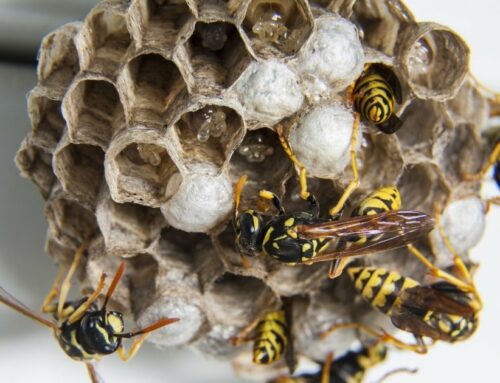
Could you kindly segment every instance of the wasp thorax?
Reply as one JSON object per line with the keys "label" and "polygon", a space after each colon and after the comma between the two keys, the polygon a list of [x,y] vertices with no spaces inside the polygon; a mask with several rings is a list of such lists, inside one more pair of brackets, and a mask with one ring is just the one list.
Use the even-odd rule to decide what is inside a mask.
{"label": "wasp thorax", "polygon": [[263,135],[257,134],[251,137],[253,139],[245,141],[238,149],[238,153],[246,158],[247,161],[252,163],[257,162],[262,162],[268,157],[274,155],[274,148],[271,146],[266,144]]}
{"label": "wasp thorax", "polygon": [[206,142],[212,137],[219,138],[227,131],[226,114],[223,109],[216,106],[207,106],[191,115],[191,126],[197,133],[197,140],[201,142]]}

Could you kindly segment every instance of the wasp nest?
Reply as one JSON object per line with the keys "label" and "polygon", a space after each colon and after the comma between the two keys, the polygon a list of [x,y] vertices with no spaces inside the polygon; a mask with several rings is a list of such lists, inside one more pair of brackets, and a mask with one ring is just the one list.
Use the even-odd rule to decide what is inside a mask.
{"label": "wasp nest", "polygon": [[[419,23],[399,0],[321,1],[289,0],[104,0],[80,23],[68,24],[46,36],[39,53],[38,84],[29,94],[28,105],[32,126],[15,159],[22,173],[37,185],[45,201],[49,228],[46,250],[58,263],[68,262],[77,246],[90,235],[94,238],[82,273],[84,286],[95,286],[102,271],[112,274],[122,258],[128,260],[127,274],[113,302],[143,325],[164,316],[181,318],[178,324],[155,332],[148,340],[164,346],[188,345],[214,357],[233,359],[239,372],[253,378],[268,378],[282,372],[283,362],[264,369],[251,363],[247,345],[234,348],[229,340],[259,314],[280,306],[282,297],[293,297],[295,352],[321,361],[331,350],[337,355],[349,348],[356,338],[355,332],[339,332],[322,341],[317,335],[337,320],[379,323],[384,319],[356,297],[352,284],[346,277],[328,281],[326,264],[288,266],[268,258],[252,259],[251,268],[243,268],[231,222],[234,186],[241,175],[248,175],[240,209],[256,206],[258,189],[269,189],[281,196],[287,210],[303,210],[297,177],[275,131],[275,124],[293,115],[297,122],[289,133],[289,142],[310,174],[309,185],[324,211],[335,203],[351,179],[350,146],[354,116],[345,89],[359,77],[366,63],[379,63],[390,69],[401,83],[402,98],[395,111],[404,124],[395,135],[385,135],[363,122],[356,146],[361,184],[348,203],[353,207],[372,190],[383,185],[399,185],[404,207],[431,213],[436,201],[445,208],[444,222],[453,242],[465,257],[482,232],[484,213],[479,194],[480,182],[464,182],[460,174],[479,170],[491,146],[479,136],[489,112],[489,102],[468,73],[468,48],[459,36],[441,24]],[[403,250],[361,259],[422,280],[426,270]],[[416,244],[427,252],[427,241]],[[435,261],[446,267],[446,256]]]}

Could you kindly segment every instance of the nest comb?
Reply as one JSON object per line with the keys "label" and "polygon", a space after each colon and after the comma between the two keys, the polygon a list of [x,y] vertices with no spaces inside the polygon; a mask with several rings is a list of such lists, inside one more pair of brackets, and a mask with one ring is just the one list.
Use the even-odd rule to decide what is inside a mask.
{"label": "nest comb", "polygon": [[[353,118],[344,91],[361,73],[366,63],[380,63],[390,68],[401,81],[403,97],[395,112],[405,123],[395,135],[385,135],[364,124],[358,152],[361,185],[350,201],[353,206],[379,185],[394,184],[401,189],[404,208],[431,212],[434,201],[451,205],[456,218],[465,210],[475,214],[474,224],[464,222],[458,231],[464,257],[480,236],[484,219],[478,182],[462,182],[461,171],[476,171],[483,164],[491,144],[481,138],[480,130],[489,116],[489,100],[468,72],[468,48],[458,35],[442,25],[418,22],[399,0],[328,1],[264,0],[102,0],[81,23],[66,24],[45,37],[40,48],[37,85],[29,94],[28,109],[32,125],[15,159],[22,173],[36,184],[46,202],[45,212],[49,223],[46,250],[57,263],[69,262],[76,247],[88,236],[95,235],[81,273],[83,287],[94,287],[102,271],[111,273],[123,257],[130,264],[113,302],[143,325],[164,316],[182,318],[177,325],[154,332],[148,340],[163,346],[189,345],[205,354],[233,360],[247,349],[232,347],[230,340],[259,313],[279,306],[281,297],[294,297],[296,352],[320,360],[330,351],[340,354],[351,346],[357,335],[348,331],[320,341],[318,334],[336,320],[358,320],[373,324],[384,319],[355,299],[349,280],[327,281],[325,265],[289,267],[270,259],[254,259],[250,268],[243,268],[235,246],[231,218],[235,182],[245,173],[249,177],[242,201],[242,209],[256,204],[258,189],[271,189],[284,199],[286,209],[302,209],[297,177],[272,127],[286,117],[299,116],[298,128],[288,138],[311,175],[310,188],[324,209],[333,204],[351,179],[348,152]],[[368,257],[367,262],[391,268],[418,279],[425,272],[410,256],[384,254]],[[266,379],[283,371],[280,363],[264,369],[253,365],[248,357],[236,365],[240,373]],[[326,121],[330,129],[315,129]]]}

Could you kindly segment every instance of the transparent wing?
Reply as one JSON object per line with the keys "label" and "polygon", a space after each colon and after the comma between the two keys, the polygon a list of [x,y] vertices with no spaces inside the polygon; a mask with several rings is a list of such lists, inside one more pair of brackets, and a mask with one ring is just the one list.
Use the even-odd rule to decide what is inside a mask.
{"label": "transparent wing", "polygon": [[[353,256],[364,255],[390,250],[406,246],[432,230],[435,222],[429,215],[415,211],[393,211],[374,215],[355,217],[340,221],[335,221],[317,224],[296,226],[299,238],[335,238],[342,239],[347,242],[347,247],[343,249],[335,249],[327,250],[311,260],[312,263],[329,261],[335,259]],[[357,244],[349,241],[360,236],[367,236],[373,238],[362,244]]]}
{"label": "transparent wing", "polygon": [[57,324],[44,318],[39,315],[31,310],[0,286],[0,302],[1,302],[20,313],[54,330],[58,329],[57,328]]}

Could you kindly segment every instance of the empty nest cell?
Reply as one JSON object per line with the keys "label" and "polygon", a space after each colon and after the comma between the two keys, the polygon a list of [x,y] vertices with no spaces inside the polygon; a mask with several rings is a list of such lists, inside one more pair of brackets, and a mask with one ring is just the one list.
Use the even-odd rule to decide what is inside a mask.
{"label": "empty nest cell", "polygon": [[119,128],[123,127],[125,123],[124,112],[117,90],[112,83],[105,80],[95,79],[82,80],[69,90],[64,102],[65,115],[67,119],[69,138],[76,143],[83,143],[97,145],[104,149],[108,146],[112,136]]}
{"label": "empty nest cell", "polygon": [[182,30],[193,17],[190,9],[186,1],[180,0],[137,0],[132,4],[130,12],[132,20],[131,26],[134,36],[141,46],[154,44],[156,47],[166,49],[173,49],[176,45],[187,33]]}
{"label": "empty nest cell", "polygon": [[29,134],[28,136],[23,142],[16,156],[15,161],[23,176],[32,180],[38,187],[43,198],[46,199],[50,194],[56,178],[52,169],[52,155],[45,150],[39,147],[33,145],[29,142],[31,137]]}
{"label": "empty nest cell", "polygon": [[402,208],[406,210],[433,211],[432,201],[440,202],[447,194],[446,188],[442,182],[439,175],[436,171],[435,165],[424,162],[423,163],[411,164],[406,167],[398,183],[398,188],[401,194]]}
{"label": "empty nest cell", "polygon": [[112,254],[116,254],[122,256],[134,256],[138,253],[143,253],[148,250],[155,240],[159,238],[161,230],[166,224],[160,211],[156,209],[131,203],[120,204],[113,201],[110,196],[108,190],[102,190],[96,210],[96,215],[100,230],[104,238],[107,252]]}
{"label": "empty nest cell", "polygon": [[142,127],[134,128],[117,135],[109,147],[106,162],[106,177],[113,200],[120,203],[131,202],[153,207],[158,207],[170,197],[166,193],[169,180],[178,170],[167,150],[161,133],[157,130]]}
{"label": "empty nest cell", "polygon": [[446,27],[432,23],[420,23],[414,25],[406,30],[397,56],[403,65],[409,83],[414,93],[421,98],[429,98],[443,101],[455,96],[467,73],[469,57],[469,49],[462,38]]}
{"label": "empty nest cell", "polygon": [[204,295],[208,315],[212,322],[223,325],[246,326],[266,309],[271,308],[275,301],[276,297],[263,281],[256,278],[239,276],[229,273],[225,273],[217,279],[208,291]]}
{"label": "empty nest cell", "polygon": [[52,194],[45,207],[45,212],[49,225],[49,229],[53,239],[66,248],[76,249],[82,243],[94,233],[96,226],[96,220],[93,211],[87,209],[74,200],[70,200],[64,197],[60,190]]}
{"label": "empty nest cell", "polygon": [[128,63],[124,81],[127,89],[125,102],[125,106],[127,110],[127,116],[129,120],[158,122],[161,118],[163,114],[186,86],[177,66],[171,61],[158,54],[151,53],[137,56]]}
{"label": "empty nest cell", "polygon": [[391,57],[394,53],[400,28],[407,23],[413,22],[413,16],[400,1],[380,0],[362,0],[355,2],[351,18],[358,26],[362,32],[363,36],[363,41],[368,45],[381,51]]}
{"label": "empty nest cell", "polygon": [[192,35],[185,46],[192,68],[194,76],[197,82],[196,89],[199,93],[205,94],[215,87],[224,88],[230,87],[245,69],[251,61],[251,57],[246,48],[236,28],[233,24],[225,22],[216,22],[210,23],[198,22]]}
{"label": "empty nest cell", "polygon": [[112,10],[98,10],[87,18],[86,22],[81,32],[81,37],[84,41],[87,49],[82,50],[81,58],[82,56],[81,64],[83,69],[103,74],[114,75],[117,71],[126,52],[132,42],[130,34],[128,30],[125,16],[126,15]]}
{"label": "empty nest cell", "polygon": [[40,85],[61,89],[61,96],[80,69],[78,56],[74,41],[74,37],[80,28],[80,23],[71,23],[63,26],[46,36],[42,42],[38,65],[38,76]]}
{"label": "empty nest cell", "polygon": [[243,121],[240,115],[234,109],[220,105],[207,104],[197,110],[185,113],[173,126],[171,133],[177,136],[181,149],[181,156],[187,169],[194,169],[198,167],[207,167],[207,165],[211,165],[219,172],[231,153],[236,137],[241,135],[243,131]]}
{"label": "empty nest cell", "polygon": [[430,156],[430,149],[434,139],[441,134],[449,127],[444,118],[444,112],[442,104],[428,100],[414,99],[407,107],[401,115],[402,126],[396,133],[403,148],[407,148],[413,151],[418,151]]}
{"label": "empty nest cell", "polygon": [[252,0],[247,8],[245,18],[242,25],[242,30],[248,38],[250,44],[256,55],[262,58],[291,56],[299,50],[312,32],[314,23],[308,7],[305,1],[297,0],[286,1],[284,0]]}
{"label": "empty nest cell", "polygon": [[65,121],[62,114],[61,107],[61,101],[52,99],[35,91],[30,93],[28,101],[28,106],[32,127],[32,140],[34,144],[48,152],[52,152],[61,138],[65,125]]}
{"label": "empty nest cell", "polygon": [[104,153],[100,147],[84,144],[73,144],[68,142],[66,135],[61,141],[55,151],[53,163],[54,171],[65,192],[66,192],[85,206],[94,206],[103,176]]}

